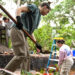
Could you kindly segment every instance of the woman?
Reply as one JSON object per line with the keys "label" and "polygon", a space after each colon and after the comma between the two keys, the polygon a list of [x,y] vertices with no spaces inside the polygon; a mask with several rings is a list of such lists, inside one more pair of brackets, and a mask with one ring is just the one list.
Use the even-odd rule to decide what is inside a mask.
{"label": "woman", "polygon": [[70,48],[68,45],[66,45],[64,40],[57,40],[56,43],[59,48],[60,46],[59,53],[59,59],[58,66],[59,64],[60,75],[69,75],[70,70],[74,62],[73,61]]}

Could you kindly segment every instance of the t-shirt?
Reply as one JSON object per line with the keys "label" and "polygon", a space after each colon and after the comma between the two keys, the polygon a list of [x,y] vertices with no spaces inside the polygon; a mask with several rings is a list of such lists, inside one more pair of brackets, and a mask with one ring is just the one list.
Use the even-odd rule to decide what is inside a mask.
{"label": "t-shirt", "polygon": [[[21,21],[23,25],[23,28],[30,34],[32,34],[34,30],[38,27],[40,20],[41,15],[40,12],[39,8],[34,4],[28,4],[27,6],[30,11],[31,12],[23,12],[21,15]],[[12,25],[17,26],[15,24]]]}
{"label": "t-shirt", "polygon": [[59,65],[62,64],[63,60],[67,60],[65,59],[68,58],[70,55],[71,57],[71,50],[69,46],[64,44],[60,47],[59,52],[59,62],[58,63]]}

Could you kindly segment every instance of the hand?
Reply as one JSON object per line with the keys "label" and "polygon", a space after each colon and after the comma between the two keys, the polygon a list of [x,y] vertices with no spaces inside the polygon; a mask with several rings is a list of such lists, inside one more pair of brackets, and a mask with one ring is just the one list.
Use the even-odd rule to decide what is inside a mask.
{"label": "hand", "polygon": [[22,29],[23,27],[23,23],[22,25],[20,16],[17,16],[16,19],[17,19],[17,23],[16,27],[19,29]]}
{"label": "hand", "polygon": [[41,45],[36,42],[37,51],[42,53],[42,49]]}
{"label": "hand", "polygon": [[38,54],[39,52],[40,54],[40,49],[36,48]]}

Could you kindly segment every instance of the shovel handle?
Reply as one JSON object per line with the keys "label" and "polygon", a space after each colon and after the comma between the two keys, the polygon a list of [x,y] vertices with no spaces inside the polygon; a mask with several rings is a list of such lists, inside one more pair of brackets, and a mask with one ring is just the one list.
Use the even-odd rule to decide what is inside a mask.
{"label": "shovel handle", "polygon": [[[7,14],[10,19],[16,24],[17,24],[17,22],[8,12],[1,4],[0,6],[1,10],[3,10],[5,14]],[[32,40],[36,45],[36,42],[28,32],[24,29],[21,30]]]}

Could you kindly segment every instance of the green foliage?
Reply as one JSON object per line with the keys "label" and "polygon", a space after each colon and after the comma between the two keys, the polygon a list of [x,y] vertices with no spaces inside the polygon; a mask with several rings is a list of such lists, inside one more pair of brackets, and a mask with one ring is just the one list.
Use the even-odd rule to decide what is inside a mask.
{"label": "green foliage", "polygon": [[[42,45],[44,51],[45,50],[49,50],[51,45],[50,42],[52,42],[51,39],[51,35],[52,29],[49,25],[45,25],[41,28],[40,28],[34,32],[36,38],[38,42]],[[39,35],[38,36],[38,34],[39,34]]]}
{"label": "green foliage", "polygon": [[75,33],[74,28],[73,30],[72,26],[66,27],[65,29],[64,25],[61,29],[57,29],[57,33],[61,34],[59,36],[59,37],[63,37],[66,41],[66,45],[67,44],[71,46],[71,42],[74,38],[75,39],[74,35]]}
{"label": "green foliage", "polygon": [[[73,0],[66,0],[62,2],[61,2],[59,5],[55,6],[55,8],[51,10],[49,14],[44,17],[42,17],[42,23],[44,20],[45,24],[43,27],[42,27],[36,30],[35,31],[34,33],[36,38],[40,45],[41,44],[43,48],[43,50],[50,50],[51,48],[52,42],[53,40],[52,35],[52,31],[53,29],[57,31],[56,32],[55,36],[59,35],[58,36],[58,37],[62,37],[66,40],[66,44],[70,45],[71,47],[71,41],[75,39],[75,35],[74,37],[75,32],[73,26],[74,28],[74,24],[75,23],[71,24],[70,23],[69,20],[70,17],[73,21],[74,22],[75,22],[74,17],[75,17],[74,13],[73,15],[65,16],[65,14],[70,14],[71,10],[74,12],[73,7],[75,5],[75,1]],[[54,21],[55,25],[56,23],[56,27],[52,27],[50,26],[50,22],[51,20]],[[30,45],[30,46],[34,46],[30,49],[34,49],[35,51],[35,45],[31,44]],[[67,24],[70,24],[71,25],[67,26]],[[56,14],[57,13],[59,14]]]}
{"label": "green foliage", "polygon": [[[51,36],[52,28],[48,25],[44,25],[42,28],[36,29],[34,33],[35,37],[40,45],[43,47],[43,50],[50,50],[51,45],[52,41],[51,40]],[[35,46],[31,41],[32,40],[28,40],[29,42],[30,50],[35,50],[36,49]]]}
{"label": "green foliage", "polygon": [[[74,8],[75,2],[74,0],[66,0],[62,2],[53,9],[51,10],[49,14],[45,17],[43,17],[43,21],[47,22],[46,23],[46,24],[52,20],[52,22],[53,20],[56,25],[57,26],[52,28],[55,30],[56,30],[56,32],[55,37],[58,33],[59,34],[58,37],[62,37],[66,40],[66,44],[70,45],[71,47],[71,41],[74,40],[75,40],[75,35],[74,37],[75,32],[73,26],[74,28],[75,23],[74,16],[75,18],[75,13],[73,12],[75,12]],[[71,24],[69,21],[69,18],[71,18],[74,23]],[[71,13],[72,10],[73,14],[72,15],[69,15]],[[65,14],[68,14],[69,16],[65,16]],[[70,24],[68,27],[67,24]],[[56,14],[57,13],[59,14]]]}
{"label": "green foliage", "polygon": [[75,5],[75,1],[73,0],[65,0],[64,5],[66,8],[64,9],[68,9],[67,10]]}
{"label": "green foliage", "polygon": [[[62,9],[62,5],[57,5],[54,9],[53,8],[47,16],[43,17],[43,21],[44,19],[46,23],[48,20],[54,20],[56,16],[55,13],[56,12],[60,11],[58,12],[62,11],[63,7]],[[60,8],[61,8],[61,9],[60,10]]]}
{"label": "green foliage", "polygon": [[54,72],[54,75],[59,75],[58,72]]}
{"label": "green foliage", "polygon": [[41,74],[37,74],[35,75],[39,75]]}
{"label": "green foliage", "polygon": [[34,49],[36,49],[35,45],[28,37],[29,49],[29,50],[33,51],[31,50],[37,51]]}
{"label": "green foliage", "polygon": [[1,0],[0,0],[0,4],[3,4],[1,5],[6,4]]}
{"label": "green foliage", "polygon": [[59,25],[64,24],[62,25],[67,24],[69,23],[68,18],[62,17],[61,18],[59,23],[61,24]]}
{"label": "green foliage", "polygon": [[23,70],[21,71],[21,75],[33,75],[31,73]]}
{"label": "green foliage", "polygon": [[44,69],[41,69],[40,72],[41,73],[43,74],[44,73]]}
{"label": "green foliage", "polygon": [[[39,2],[48,1],[46,0],[33,0],[35,1],[29,0],[21,0],[20,3],[21,4],[29,3],[33,3],[37,5],[37,6],[41,3]],[[15,0],[13,1],[17,3],[18,0]]]}
{"label": "green foliage", "polygon": [[[62,2],[58,5],[56,5],[54,9],[51,10],[49,14],[44,17],[42,17],[42,22],[46,22],[45,23],[41,23],[45,25],[41,27],[42,28],[36,29],[34,32],[34,36],[35,34],[36,39],[41,46],[42,44],[43,50],[50,50],[51,48],[52,43],[53,41],[52,34],[52,30],[55,30],[57,32],[53,35],[57,36],[58,34],[58,37],[62,37],[66,40],[66,44],[70,45],[71,47],[71,41],[74,40],[75,40],[75,35],[74,37],[75,33],[75,27],[74,29],[75,23],[75,18],[74,20],[75,16],[75,9],[74,8],[75,4],[75,0],[63,0],[63,2]],[[45,1],[47,0],[33,0],[35,1],[27,0],[21,0],[21,4],[24,4],[25,2],[30,3],[35,3],[37,5],[41,4],[40,3],[40,2]],[[30,50],[32,50],[36,51],[36,48],[34,43],[29,39],[28,39]],[[52,21],[57,25],[55,27],[51,27],[50,21]],[[71,18],[73,22],[74,23],[70,23],[69,18]],[[70,14],[72,10],[73,14]],[[67,24],[70,24],[68,27]],[[68,16],[65,15],[68,14]]]}
{"label": "green foliage", "polygon": [[8,43],[8,47],[11,48],[12,48],[11,39],[9,37]]}

